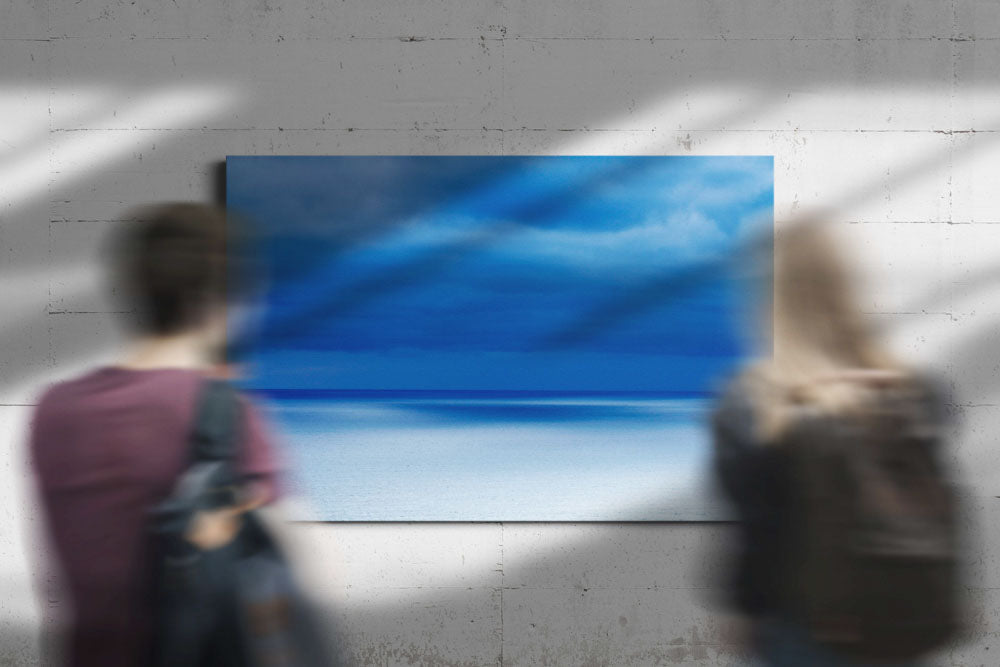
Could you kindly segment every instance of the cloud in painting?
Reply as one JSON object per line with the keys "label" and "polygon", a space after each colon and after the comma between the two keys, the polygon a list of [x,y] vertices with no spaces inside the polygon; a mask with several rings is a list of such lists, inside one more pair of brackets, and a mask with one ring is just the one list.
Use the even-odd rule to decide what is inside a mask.
{"label": "cloud in painting", "polygon": [[[769,226],[774,195],[771,157],[544,157],[339,158],[229,158],[230,205],[258,219],[272,233],[267,252],[276,269],[256,362],[259,379],[297,377],[278,361],[282,353],[338,359],[336,372],[310,366],[309,386],[418,386],[437,367],[440,376],[467,383],[468,374],[446,370],[474,368],[483,379],[503,377],[504,386],[531,389],[541,377],[529,369],[532,345],[599,304],[627,296],[651,277],[732,251],[749,235]],[[713,275],[661,308],[654,307],[629,320],[613,323],[558,354],[560,366],[576,368],[562,379],[576,389],[628,388],[627,373],[608,373],[607,368],[651,368],[672,388],[702,389],[710,377],[743,354],[735,313],[738,301],[748,298],[747,287],[724,275]],[[677,358],[686,358],[682,377],[669,371]],[[516,354],[520,364],[505,368],[501,359]],[[376,363],[380,356],[407,362]]]}

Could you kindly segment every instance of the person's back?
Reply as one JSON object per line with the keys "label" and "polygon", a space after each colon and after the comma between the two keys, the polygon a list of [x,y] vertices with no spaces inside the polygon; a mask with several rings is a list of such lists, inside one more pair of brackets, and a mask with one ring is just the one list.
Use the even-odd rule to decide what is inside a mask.
{"label": "person's back", "polygon": [[831,415],[805,403],[773,442],[761,438],[752,385],[744,377],[733,382],[714,411],[717,472],[741,519],[740,553],[733,591],[735,605],[755,620],[758,648],[773,665],[830,665],[905,664],[897,661],[921,655],[952,638],[960,620],[957,597],[955,497],[940,457],[946,404],[935,382],[899,374],[889,386],[863,379],[837,379],[858,384],[868,403],[858,414]]}
{"label": "person's back", "polygon": [[[70,650],[75,664],[110,665],[144,664],[149,640],[147,525],[149,508],[166,497],[188,462],[188,434],[203,373],[193,369],[135,370],[108,366],[51,388],[41,399],[36,412],[32,442],[32,454],[54,548],[63,573],[74,616]],[[250,416],[244,472],[270,477],[274,469],[259,419]]]}
{"label": "person's back", "polygon": [[816,223],[801,223],[776,233],[773,262],[774,280],[763,313],[772,342],[758,362],[745,369],[721,396],[713,416],[716,473],[739,518],[739,549],[730,586],[732,605],[746,617],[757,654],[771,667],[859,665],[920,658],[953,636],[958,620],[954,497],[940,448],[944,443],[946,402],[936,384],[895,360],[868,325],[850,288],[849,274],[825,230]]}
{"label": "person's back", "polygon": [[[225,217],[220,211],[197,205],[174,205],[152,210],[149,219],[139,223],[120,251],[121,272],[140,317],[136,343],[123,357],[120,365],[104,367],[49,388],[40,399],[34,418],[30,451],[64,594],[68,594],[68,659],[72,665],[148,665],[152,619],[148,524],[150,508],[166,498],[190,460],[190,432],[200,390],[212,371],[225,335]],[[266,431],[257,412],[244,400],[244,421],[238,462],[258,502],[274,497],[276,468]],[[207,523],[216,533],[220,524]]]}

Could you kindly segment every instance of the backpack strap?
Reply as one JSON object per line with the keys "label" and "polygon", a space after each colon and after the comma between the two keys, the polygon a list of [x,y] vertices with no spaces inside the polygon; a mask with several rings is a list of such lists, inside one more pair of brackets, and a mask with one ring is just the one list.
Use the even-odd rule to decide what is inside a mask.
{"label": "backpack strap", "polygon": [[[235,501],[236,489],[240,480],[236,463],[238,445],[241,439],[242,410],[237,390],[230,383],[223,380],[212,379],[204,382],[200,390],[195,412],[195,418],[189,438],[189,471],[198,470],[210,478],[210,482],[206,479],[197,484],[212,495],[209,504],[215,506],[231,504]],[[192,482],[199,476],[194,474]]]}
{"label": "backpack strap", "polygon": [[201,388],[196,409],[194,422],[190,436],[190,463],[227,461],[234,462],[239,433],[241,411],[236,389],[227,381],[215,379],[211,379],[204,382]]}

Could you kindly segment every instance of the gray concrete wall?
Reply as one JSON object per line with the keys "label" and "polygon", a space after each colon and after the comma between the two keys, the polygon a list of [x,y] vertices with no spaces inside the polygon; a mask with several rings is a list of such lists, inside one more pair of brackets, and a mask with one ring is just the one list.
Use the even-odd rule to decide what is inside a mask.
{"label": "gray concrete wall", "polygon": [[[995,285],[1000,269],[1000,201],[996,195],[1000,109],[1000,6],[986,1],[745,0],[530,1],[128,0],[0,0],[0,423],[5,457],[0,458],[0,663],[34,664],[40,654],[36,623],[60,603],[36,596],[39,531],[24,467],[23,433],[33,398],[42,384],[108,358],[119,338],[109,302],[100,294],[99,245],[130,204],[152,200],[212,198],[212,166],[230,154],[774,154],[778,222],[819,206],[850,235],[872,280],[864,305],[907,357],[937,369],[957,386],[955,409],[965,422],[953,458],[967,472],[974,511],[968,526],[981,548],[969,555],[977,620],[968,643],[941,654],[941,665],[997,665],[1000,464],[993,445],[1000,421],[1000,303]],[[305,525],[294,530],[311,584],[357,665],[724,665],[732,660],[722,621],[711,609],[711,555],[724,536],[722,526],[606,524]]]}

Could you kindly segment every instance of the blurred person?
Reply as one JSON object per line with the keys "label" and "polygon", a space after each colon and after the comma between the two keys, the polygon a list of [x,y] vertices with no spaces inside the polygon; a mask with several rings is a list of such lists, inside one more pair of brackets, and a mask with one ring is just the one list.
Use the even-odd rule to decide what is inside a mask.
{"label": "blurred person", "polygon": [[731,605],[744,616],[750,648],[766,666],[917,665],[920,658],[954,638],[959,625],[955,494],[941,460],[947,403],[939,384],[899,363],[867,325],[853,294],[849,271],[839,256],[829,231],[815,222],[778,230],[774,240],[773,285],[767,322],[774,350],[739,373],[724,391],[713,414],[716,474],[741,523],[729,590]]}
{"label": "blurred person", "polygon": [[[65,657],[70,666],[150,665],[154,615],[151,571],[150,510],[168,497],[190,461],[192,425],[202,388],[220,372],[226,333],[226,299],[238,290],[231,267],[227,267],[227,246],[232,241],[225,212],[210,206],[184,203],[159,206],[141,212],[117,240],[115,262],[117,287],[133,312],[133,339],[115,362],[49,388],[40,398],[33,419],[30,450],[45,517],[68,608]],[[276,498],[278,470],[269,431],[257,409],[240,396],[241,432],[238,454],[242,506],[199,513],[188,529],[187,538],[200,549],[217,549],[231,541],[239,528],[239,513]]]}

